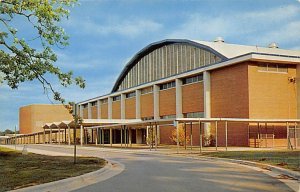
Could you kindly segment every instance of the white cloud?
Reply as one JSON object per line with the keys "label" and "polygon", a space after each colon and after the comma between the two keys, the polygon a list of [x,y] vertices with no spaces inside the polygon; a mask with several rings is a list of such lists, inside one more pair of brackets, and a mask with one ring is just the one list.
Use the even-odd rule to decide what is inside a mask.
{"label": "white cloud", "polygon": [[184,38],[206,40],[213,40],[216,36],[221,36],[227,39],[239,40],[243,40],[242,44],[254,44],[265,45],[271,42],[275,41],[281,44],[294,44],[296,39],[299,44],[299,37],[300,25],[299,18],[300,6],[288,5],[286,6],[257,11],[243,12],[230,14],[228,13],[223,13],[217,16],[210,16],[199,13],[189,14],[187,17],[186,22],[182,23],[174,32],[166,35],[166,38]]}
{"label": "white cloud", "polygon": [[129,37],[134,37],[149,32],[154,32],[159,30],[162,28],[162,24],[159,23],[155,21],[148,19],[139,19],[135,18],[131,19],[120,19],[118,18],[110,19],[104,23],[97,23],[90,19],[85,20],[77,18],[74,18],[67,23],[72,27],[76,27],[77,31],[81,33],[87,34],[102,35],[116,34]]}

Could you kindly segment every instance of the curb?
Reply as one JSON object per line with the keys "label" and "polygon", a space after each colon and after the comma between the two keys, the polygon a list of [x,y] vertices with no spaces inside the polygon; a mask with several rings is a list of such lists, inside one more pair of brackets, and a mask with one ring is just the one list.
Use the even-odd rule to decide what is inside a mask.
{"label": "curb", "polygon": [[11,191],[14,192],[50,192],[48,191],[55,192],[60,192],[71,191],[82,188],[86,186],[100,182],[110,178],[120,173],[125,169],[124,165],[114,161],[108,161],[108,164],[104,167],[96,171],[88,173],[78,176],[64,179],[47,183],[42,184],[24,188]]}
{"label": "curb", "polygon": [[[217,158],[215,159],[220,159],[224,161],[230,161],[228,162],[238,163],[244,165],[253,166],[269,170],[270,171],[277,172],[277,173],[286,175],[300,181],[300,173],[295,171],[290,170],[275,166],[267,164],[256,162],[249,161],[245,160],[240,160],[225,158]],[[213,158],[215,157],[210,157]]]}
{"label": "curb", "polygon": [[[119,162],[108,159],[101,157],[107,161],[107,164],[102,168],[98,170],[81,175],[73,177],[71,177],[60,180],[50,182],[32,186],[27,187],[13,190],[10,191],[13,192],[63,192],[72,191],[78,189],[106,180],[119,174],[125,169],[125,166]],[[59,153],[61,154],[57,156],[67,156],[70,154]],[[31,153],[46,155],[44,153],[32,152]],[[42,151],[44,150],[39,150]]]}

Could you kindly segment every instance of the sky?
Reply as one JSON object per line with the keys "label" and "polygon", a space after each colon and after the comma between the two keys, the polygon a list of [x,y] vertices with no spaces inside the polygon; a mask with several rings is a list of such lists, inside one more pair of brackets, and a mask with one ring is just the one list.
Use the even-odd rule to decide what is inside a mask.
{"label": "sky", "polygon": [[[46,76],[53,84],[56,90],[60,91],[66,100],[78,102],[109,93],[123,68],[133,55],[152,42],[168,39],[186,39],[212,41],[220,35],[228,43],[261,46],[265,47],[272,42],[278,43],[280,48],[287,49],[300,50],[300,0],[83,0],[79,0],[79,4],[71,9],[69,20],[62,21],[61,25],[70,37],[69,46],[63,49],[54,48],[58,58],[56,65],[66,72],[72,70],[75,76],[82,76],[86,81],[86,89],[81,89],[75,86],[64,88],[58,84],[57,79],[52,76]],[[41,84],[37,80],[22,83],[17,90],[10,89],[4,82],[0,87],[0,130],[13,129],[19,123],[19,108],[26,105],[52,102],[43,91]],[[21,26],[18,30],[28,37],[33,33],[32,29]]]}

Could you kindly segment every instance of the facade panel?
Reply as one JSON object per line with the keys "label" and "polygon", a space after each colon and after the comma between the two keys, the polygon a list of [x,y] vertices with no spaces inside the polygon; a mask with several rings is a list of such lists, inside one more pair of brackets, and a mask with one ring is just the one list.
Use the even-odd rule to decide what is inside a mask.
{"label": "facade panel", "polygon": [[91,114],[92,112],[91,117],[93,119],[97,119],[98,118],[97,115],[98,115],[97,110],[98,110],[97,106],[92,106],[91,109]]}
{"label": "facade panel", "polygon": [[[248,82],[248,67],[247,63],[239,64],[211,71],[211,117],[238,118],[249,118],[249,105]],[[228,127],[228,146],[248,146],[248,123],[231,123]],[[218,141],[219,145],[224,146],[225,144],[225,124],[223,123],[218,125]]]}
{"label": "facade panel", "polygon": [[247,63],[246,63],[236,65],[211,71],[211,117],[244,118],[249,118],[249,106],[248,83],[248,67]]}
{"label": "facade panel", "polygon": [[35,105],[31,105],[25,106],[20,108],[19,115],[19,124],[20,132],[21,134],[25,134],[39,132],[43,131],[43,126],[47,123],[57,122],[62,121],[71,120],[73,119],[71,115],[66,108],[62,105],[53,105],[41,104],[37,104]]}
{"label": "facade panel", "polygon": [[141,118],[152,117],[154,116],[153,107],[153,93],[148,93],[150,94],[144,94],[140,96],[140,101],[141,101],[140,105],[141,109]]}
{"label": "facade panel", "polygon": [[172,88],[168,89],[159,91],[159,115],[162,116],[171,115],[175,115],[176,113],[176,90],[175,88]]}
{"label": "facade panel", "polygon": [[83,110],[83,117],[81,118],[86,119],[88,119],[88,108],[86,107],[84,108],[83,108],[82,112]]}
{"label": "facade panel", "polygon": [[296,93],[297,87],[296,83],[287,80],[291,77],[296,77],[296,65],[290,65],[287,73],[269,72],[259,71],[258,63],[251,63],[249,66],[249,117],[252,118],[266,118],[277,119],[275,118],[293,119],[297,118],[297,91]]}
{"label": "facade panel", "polygon": [[183,113],[196,112],[203,112],[204,110],[204,99],[203,86],[203,82],[199,82],[197,83],[187,84],[182,86],[182,111]]}
{"label": "facade panel", "polygon": [[101,109],[101,119],[108,119],[108,105],[106,102],[105,104],[101,104],[100,111]]}
{"label": "facade panel", "polygon": [[112,119],[121,119],[121,105],[120,101],[113,101],[112,104]]}
{"label": "facade panel", "polygon": [[136,117],[136,101],[135,97],[133,98],[131,98],[125,99],[125,118],[128,119],[135,119]]}

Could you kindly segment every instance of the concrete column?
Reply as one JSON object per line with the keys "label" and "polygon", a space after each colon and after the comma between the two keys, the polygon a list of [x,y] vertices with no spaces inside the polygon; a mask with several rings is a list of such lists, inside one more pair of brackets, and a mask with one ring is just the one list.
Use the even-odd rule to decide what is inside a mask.
{"label": "concrete column", "polygon": [[112,119],[112,97],[108,97],[108,119]]}
{"label": "concrete column", "polygon": [[89,101],[88,106],[88,119],[92,119],[92,112],[91,107],[91,103]]}
{"label": "concrete column", "polygon": [[142,144],[142,130],[140,129],[136,129],[136,143],[138,144]]}
{"label": "concrete column", "polygon": [[59,146],[61,141],[60,134],[61,136],[61,131],[59,126],[57,126],[58,128],[58,140]]}
{"label": "concrete column", "polygon": [[297,94],[297,118],[300,119],[300,64],[298,64],[296,70],[296,74],[297,74],[296,78]]}
{"label": "concrete column", "polygon": [[159,112],[159,90],[160,90],[158,85],[153,85],[153,102],[154,100],[153,104],[154,110],[153,108],[154,112],[154,118],[155,120],[160,119]]}
{"label": "concrete column", "polygon": [[52,144],[52,128],[50,128],[50,142],[48,143]]}
{"label": "concrete column", "polygon": [[78,105],[79,109],[79,115],[83,120],[83,105]]}
{"label": "concrete column", "polygon": [[81,124],[80,129],[80,143],[82,147],[83,144],[83,126]]}
{"label": "concrete column", "polygon": [[132,144],[132,130],[130,127],[128,130],[128,139],[129,141],[128,142],[131,148]]}
{"label": "concrete column", "polygon": [[126,95],[125,94],[121,94],[121,102],[120,100],[121,106],[121,119],[125,119],[125,103]]}
{"label": "concrete column", "polygon": [[181,118],[183,117],[182,108],[182,80],[180,79],[176,79],[176,116],[177,118]]}
{"label": "concrete column", "polygon": [[[211,93],[210,73],[209,71],[205,71],[203,74],[204,93],[204,117],[206,118],[210,118],[211,116],[211,96],[210,91]],[[205,136],[209,136],[210,134],[210,124],[208,123],[206,123],[204,127],[204,134]]]}
{"label": "concrete column", "polygon": [[140,119],[141,117],[141,111],[140,104],[141,90],[136,90],[136,119]]}
{"label": "concrete column", "polygon": [[67,125],[68,129],[68,144],[71,145],[71,136],[70,127],[71,126]]}
{"label": "concrete column", "polygon": [[45,130],[44,128],[43,137],[43,142],[45,145],[46,141],[46,135]]}
{"label": "concrete column", "polygon": [[110,141],[110,145],[112,148],[112,138],[113,140],[112,133],[112,128],[110,128],[110,135],[109,133]]}
{"label": "concrete column", "polygon": [[100,100],[97,100],[97,118],[100,119],[101,119],[101,108],[100,103],[101,105]]}

